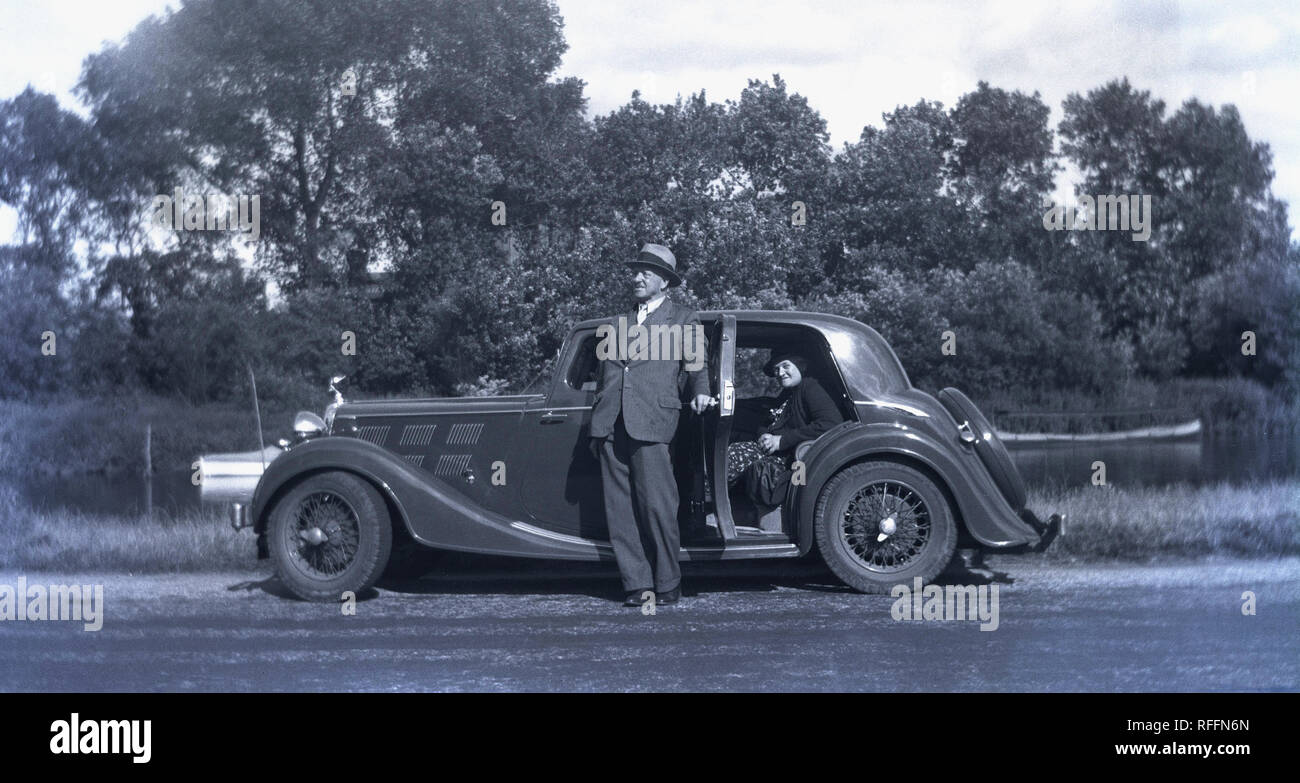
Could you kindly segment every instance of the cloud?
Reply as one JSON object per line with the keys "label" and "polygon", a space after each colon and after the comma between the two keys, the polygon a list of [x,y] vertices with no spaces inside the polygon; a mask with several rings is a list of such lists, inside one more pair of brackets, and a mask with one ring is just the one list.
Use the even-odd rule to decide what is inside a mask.
{"label": "cloud", "polygon": [[[834,146],[857,139],[864,125],[881,125],[881,114],[926,98],[950,105],[982,79],[1005,89],[1039,92],[1059,122],[1061,101],[1071,92],[1085,92],[1121,76],[1166,102],[1171,112],[1192,96],[1212,105],[1236,104],[1251,138],[1271,144],[1277,173],[1273,191],[1293,204],[1300,204],[1300,115],[1293,93],[1300,82],[1300,6],[1292,0],[1240,3],[1103,0],[1068,3],[978,2],[893,2],[754,0],[703,2],[696,0],[558,0],[569,48],[560,73],[585,79],[592,114],[605,114],[624,104],[637,88],[650,102],[666,102],[704,90],[712,100],[736,99],[751,77],[768,80],[777,72],[826,119]],[[118,40],[147,15],[162,12],[176,0],[116,0],[112,3],[58,0],[30,3],[12,0],[0,12],[0,96],[12,96],[29,83],[55,94],[69,107],[82,60],[107,40]]]}
{"label": "cloud", "polygon": [[558,0],[570,48],[561,71],[587,80],[591,112],[602,115],[625,103],[635,88],[650,102],[669,102],[705,89],[711,100],[736,99],[750,78],[770,79],[777,72],[826,119],[834,146],[857,139],[864,125],[881,125],[881,114],[926,98],[950,106],[983,79],[998,87],[1038,93],[1051,110],[1053,126],[1061,119],[1061,102],[1072,92],[1085,93],[1113,79],[1127,77],[1134,86],[1166,101],[1170,113],[1191,97],[1213,105],[1236,104],[1251,138],[1271,145],[1276,173],[1273,192],[1293,204],[1300,204],[1300,117],[1293,94],[1300,81],[1300,6],[1288,1],[1247,3],[1098,1],[1061,4],[1006,2],[790,2],[773,0],[713,3],[661,0],[655,3]]}

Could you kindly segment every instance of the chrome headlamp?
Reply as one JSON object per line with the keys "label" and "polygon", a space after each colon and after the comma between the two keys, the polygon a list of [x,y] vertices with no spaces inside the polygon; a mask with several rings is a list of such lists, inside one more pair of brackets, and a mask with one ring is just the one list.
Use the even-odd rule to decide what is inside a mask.
{"label": "chrome headlamp", "polygon": [[323,434],[327,431],[325,421],[317,414],[307,411],[301,411],[296,414],[293,426],[296,436],[300,438],[308,438]]}

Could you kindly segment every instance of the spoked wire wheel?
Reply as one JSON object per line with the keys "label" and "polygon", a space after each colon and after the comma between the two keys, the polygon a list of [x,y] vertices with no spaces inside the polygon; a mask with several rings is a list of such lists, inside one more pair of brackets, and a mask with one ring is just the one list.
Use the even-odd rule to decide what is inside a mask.
{"label": "spoked wire wheel", "polygon": [[357,594],[373,586],[389,560],[393,537],[392,522],[383,498],[374,486],[356,475],[340,471],[329,471],[312,475],[295,484],[278,499],[269,513],[267,539],[278,578],[294,595],[310,601],[339,601],[349,592]]}
{"label": "spoked wire wheel", "polygon": [[296,508],[291,524],[284,526],[286,547],[295,565],[309,576],[320,579],[331,579],[344,572],[356,557],[360,541],[360,519],[354,508],[340,495],[327,491],[318,491],[304,497]]}
{"label": "spoked wire wheel", "polygon": [[879,480],[864,486],[853,495],[841,516],[841,543],[869,570],[881,573],[896,573],[915,563],[931,538],[931,513],[923,498],[914,488],[901,481]]}
{"label": "spoked wire wheel", "polygon": [[918,577],[925,583],[935,578],[947,565],[956,550],[957,528],[946,493],[926,474],[912,466],[892,461],[871,461],[848,466],[830,479],[820,492],[813,517],[817,549],[830,570],[847,585],[862,592],[887,593],[898,583],[910,584]]}

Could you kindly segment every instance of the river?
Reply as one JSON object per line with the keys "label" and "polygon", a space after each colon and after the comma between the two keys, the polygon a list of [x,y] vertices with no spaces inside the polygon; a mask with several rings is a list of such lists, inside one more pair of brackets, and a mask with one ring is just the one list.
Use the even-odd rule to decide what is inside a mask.
{"label": "river", "polygon": [[[1030,488],[1089,486],[1094,474],[1094,462],[1104,462],[1107,485],[1125,487],[1187,483],[1197,485],[1221,482],[1241,483],[1264,479],[1300,477],[1300,437],[1291,432],[1268,435],[1230,436],[1175,442],[1131,442],[1115,444],[1067,444],[1044,446],[1015,446],[1009,451]],[[91,475],[57,479],[51,478],[14,482],[21,498],[34,508],[104,514],[134,515],[144,511],[145,483],[141,477]],[[176,513],[199,508],[198,487],[192,483],[190,470],[159,471],[152,478],[153,505],[156,511]]]}

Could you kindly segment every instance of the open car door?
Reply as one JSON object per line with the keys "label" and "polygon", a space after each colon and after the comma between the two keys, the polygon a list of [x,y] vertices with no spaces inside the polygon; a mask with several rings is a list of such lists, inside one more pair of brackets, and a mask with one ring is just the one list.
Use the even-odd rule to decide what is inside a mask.
{"label": "open car door", "polygon": [[716,382],[719,404],[708,412],[704,440],[705,460],[711,469],[707,473],[715,510],[709,515],[708,524],[716,528],[725,542],[735,540],[736,532],[729,497],[726,470],[726,458],[736,401],[734,377],[736,350],[736,319],[734,315],[724,314],[720,317],[716,346]]}

